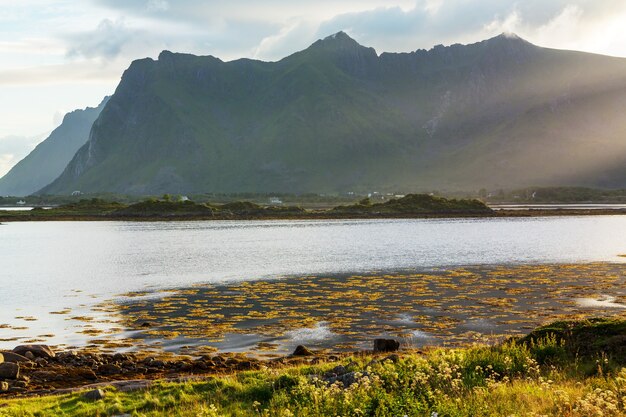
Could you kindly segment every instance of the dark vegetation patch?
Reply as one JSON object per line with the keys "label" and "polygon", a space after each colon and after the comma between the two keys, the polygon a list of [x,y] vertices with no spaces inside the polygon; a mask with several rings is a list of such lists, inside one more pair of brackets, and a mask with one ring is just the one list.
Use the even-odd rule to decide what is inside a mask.
{"label": "dark vegetation patch", "polygon": [[[626,321],[612,318],[592,318],[587,320],[573,321],[557,321],[545,326],[539,327],[519,341],[535,350],[543,360],[603,359],[607,359],[621,365],[626,365]],[[539,351],[536,347],[541,339],[544,351]],[[551,344],[546,344],[545,340],[552,340]]]}
{"label": "dark vegetation patch", "polygon": [[492,210],[482,202],[478,200],[468,199],[451,199],[423,194],[409,194],[404,197],[396,199],[392,199],[386,202],[372,204],[368,198],[362,200],[356,204],[352,205],[335,207],[332,211],[336,213],[375,214],[407,215],[414,214],[450,213],[479,214],[487,214],[492,213]]}

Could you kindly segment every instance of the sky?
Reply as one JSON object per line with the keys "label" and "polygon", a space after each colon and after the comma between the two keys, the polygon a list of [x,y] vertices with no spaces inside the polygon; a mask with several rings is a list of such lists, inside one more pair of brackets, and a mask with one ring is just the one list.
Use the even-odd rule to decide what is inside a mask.
{"label": "sky", "polygon": [[276,60],[308,46],[316,40],[343,30],[363,45],[374,47],[379,52],[404,52],[430,48],[437,44],[472,43],[510,31],[537,45],[626,57],[626,39],[622,29],[626,23],[626,0],[263,0],[231,0],[227,1],[195,0],[0,0],[0,175],[2,175],[60,123],[64,114],[75,109],[97,106],[104,96],[113,94],[123,72],[133,60],[145,57],[156,58],[161,50],[216,56],[226,61],[243,57],[265,60]]}

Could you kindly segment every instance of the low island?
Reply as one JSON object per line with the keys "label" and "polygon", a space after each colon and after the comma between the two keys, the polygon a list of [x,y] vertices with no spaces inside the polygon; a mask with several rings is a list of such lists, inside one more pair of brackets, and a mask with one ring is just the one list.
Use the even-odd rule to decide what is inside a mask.
{"label": "low island", "polygon": [[99,198],[87,199],[47,209],[37,207],[31,210],[13,211],[0,211],[0,221],[73,220],[222,220],[255,219],[329,219],[360,218],[400,218],[423,217],[492,216],[495,212],[479,200],[461,199],[451,199],[423,194],[410,194],[403,197],[379,203],[372,203],[367,197],[355,204],[338,206],[330,209],[305,209],[299,206],[272,205],[266,206],[246,201],[237,201],[224,204],[199,203],[190,200],[174,201],[167,195],[160,199],[153,198],[131,204],[108,201]]}
{"label": "low island", "polygon": [[99,198],[85,199],[49,208],[36,207],[30,210],[3,211],[0,207],[0,222],[19,221],[40,221],[121,220],[144,221],[169,220],[252,220],[275,219],[371,219],[394,218],[443,218],[466,217],[528,217],[533,216],[626,214],[626,209],[579,209],[573,208],[514,210],[493,210],[482,201],[475,199],[459,199],[439,197],[427,194],[410,194],[382,202],[373,202],[367,197],[353,204],[340,205],[330,208],[316,209],[306,208],[296,205],[263,205],[247,201],[236,201],[220,204],[187,200],[174,201],[167,195],[160,199],[152,198],[133,203],[122,203]]}

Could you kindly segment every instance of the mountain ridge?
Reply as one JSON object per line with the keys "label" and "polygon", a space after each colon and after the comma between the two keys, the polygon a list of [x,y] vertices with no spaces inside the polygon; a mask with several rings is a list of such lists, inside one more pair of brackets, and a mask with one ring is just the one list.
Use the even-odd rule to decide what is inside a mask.
{"label": "mountain ridge", "polygon": [[76,152],[87,141],[92,124],[106,104],[110,97],[105,97],[98,106],[75,110],[64,115],[61,124],[51,132],[49,136],[41,142],[0,179],[0,195],[26,196],[36,192],[53,181],[61,174]]}
{"label": "mountain ridge", "polygon": [[213,56],[199,56],[162,51],[158,59],[135,60],[125,72],[117,89],[92,129],[89,140],[77,153],[61,176],[41,193],[65,193],[72,189],[88,192],[123,192],[132,194],[249,191],[330,192],[360,189],[403,189],[507,187],[529,185],[585,185],[624,186],[626,179],[601,170],[603,165],[626,162],[626,144],[620,133],[626,126],[619,116],[626,108],[626,59],[538,47],[514,35],[503,35],[469,45],[438,46],[408,53],[378,53],[340,32],[273,63],[246,59],[225,62]]}

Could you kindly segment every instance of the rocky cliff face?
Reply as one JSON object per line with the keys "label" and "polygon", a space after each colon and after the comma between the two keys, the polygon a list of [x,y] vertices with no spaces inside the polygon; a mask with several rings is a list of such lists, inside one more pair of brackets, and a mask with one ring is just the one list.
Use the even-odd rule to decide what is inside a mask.
{"label": "rocky cliff face", "polygon": [[12,168],[4,177],[0,178],[0,195],[24,196],[32,194],[53,181],[61,174],[78,149],[87,142],[92,125],[108,101],[108,96],[95,108],[87,108],[83,110],[76,110],[65,115],[61,125],[57,128],[28,155]]}
{"label": "rocky cliff face", "polygon": [[437,46],[428,51],[378,54],[341,32],[277,62],[263,62],[245,59],[227,62],[214,58],[164,52],[156,59],[136,60],[125,73],[116,91],[92,129],[89,141],[79,150],[61,176],[41,192],[50,193],[115,191],[127,193],[252,192],[316,192],[388,189],[507,187],[530,185],[585,185],[626,186],[626,179],[618,167],[626,160],[626,119],[626,59],[540,48],[512,35],[503,35],[471,45]]}

